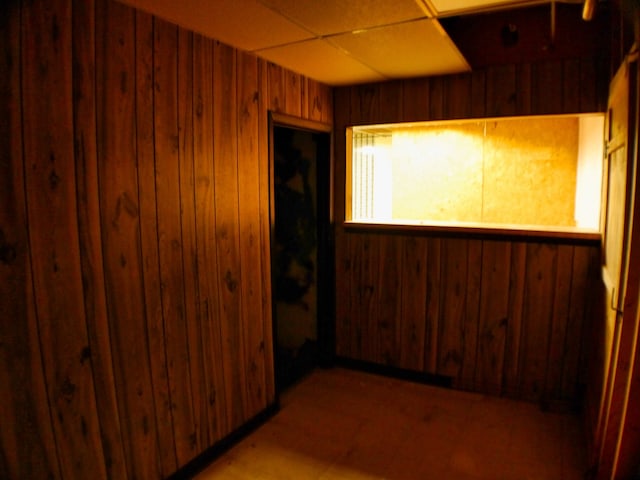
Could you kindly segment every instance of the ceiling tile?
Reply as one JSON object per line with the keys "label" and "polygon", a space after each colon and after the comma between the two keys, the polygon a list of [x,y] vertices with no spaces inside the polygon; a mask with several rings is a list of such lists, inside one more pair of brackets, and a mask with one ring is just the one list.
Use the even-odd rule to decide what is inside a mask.
{"label": "ceiling tile", "polygon": [[436,19],[424,19],[416,21],[378,28],[354,34],[348,34],[331,37],[329,41],[343,49],[356,59],[385,76],[392,78],[402,78],[427,75],[437,75],[469,71],[470,67],[462,55],[440,26]]}
{"label": "ceiling tile", "polygon": [[180,25],[238,48],[250,51],[312,38],[312,34],[294,23],[279,15],[256,0],[217,0],[213,1],[193,0],[124,0],[128,4],[142,10],[147,11]]}
{"label": "ceiling tile", "polygon": [[434,7],[438,15],[456,12],[488,10],[509,5],[514,5],[532,3],[532,0],[428,0]]}
{"label": "ceiling tile", "polygon": [[407,21],[425,17],[424,13],[415,0],[264,0],[259,0],[302,26],[321,36],[343,33],[383,25]]}
{"label": "ceiling tile", "polygon": [[324,83],[335,86],[340,85],[371,82],[386,80],[383,76],[347,55],[324,40],[316,39],[255,52],[260,57]]}

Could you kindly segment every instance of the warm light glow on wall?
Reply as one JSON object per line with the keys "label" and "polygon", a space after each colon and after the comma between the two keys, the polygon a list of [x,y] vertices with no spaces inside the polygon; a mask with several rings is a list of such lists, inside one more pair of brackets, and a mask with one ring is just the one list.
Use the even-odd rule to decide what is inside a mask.
{"label": "warm light glow on wall", "polygon": [[599,221],[603,115],[584,116],[526,117],[516,118],[366,127],[353,127],[351,132],[354,149],[350,157],[352,185],[352,221],[417,224],[436,223],[538,226],[597,230]]}

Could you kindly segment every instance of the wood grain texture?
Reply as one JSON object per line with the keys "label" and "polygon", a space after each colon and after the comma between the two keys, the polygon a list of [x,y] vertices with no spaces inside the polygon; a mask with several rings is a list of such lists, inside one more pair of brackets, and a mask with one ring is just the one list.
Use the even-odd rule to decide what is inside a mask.
{"label": "wood grain texture", "polygon": [[[438,357],[437,374],[458,378],[461,373],[464,351],[466,307],[468,269],[469,241],[464,239],[453,239],[444,243],[442,254],[442,268],[440,288],[435,291],[440,292],[441,306],[438,318],[438,337],[437,345]],[[447,321],[442,321],[443,317]]]}
{"label": "wood grain texture", "polygon": [[0,77],[0,205],[0,242],[5,253],[0,264],[0,336],[2,343],[0,350],[0,391],[4,399],[0,404],[0,442],[1,448],[0,477],[21,479],[38,478],[61,478],[60,465],[57,455],[51,418],[51,408],[48,401],[35,313],[36,306],[32,284],[24,178],[21,99],[23,95],[20,79],[21,48],[20,43],[20,5],[4,4],[0,8],[0,68],[4,72]]}
{"label": "wood grain texture", "polygon": [[248,408],[248,393],[245,388],[247,380],[247,370],[244,338],[246,334],[241,325],[241,271],[239,245],[238,180],[237,110],[235,104],[237,89],[236,50],[215,41],[214,46],[214,69],[213,94],[217,107],[214,111],[214,138],[219,139],[214,145],[214,175],[216,214],[216,239],[218,270],[218,279],[220,300],[218,313],[220,320],[223,343],[225,390],[227,394],[227,421],[232,429],[238,428],[246,417],[245,413]]}
{"label": "wood grain texture", "polygon": [[96,400],[108,478],[127,478],[115,384],[105,288],[104,265],[100,232],[100,209],[98,187],[99,182],[97,158],[96,127],[95,22],[95,5],[91,2],[76,0],[73,4],[73,55],[74,141],[75,163],[77,183],[78,223],[84,292],[84,302],[96,393]]}
{"label": "wood grain texture", "polygon": [[442,304],[441,298],[442,286],[442,273],[441,269],[442,261],[442,240],[435,238],[428,238],[427,261],[427,268],[426,283],[427,289],[425,301],[426,305],[425,334],[425,358],[424,360],[426,371],[431,372],[436,372],[440,345],[439,346],[440,315]]}
{"label": "wood grain texture", "polygon": [[140,206],[138,196],[138,188],[135,93],[136,66],[134,56],[136,45],[134,12],[118,3],[98,2],[96,12],[97,25],[96,40],[97,91],[98,99],[97,132],[101,221],[107,301],[116,387],[128,477],[156,478],[161,475],[161,459],[156,432],[154,392],[147,331],[144,277],[145,270],[141,251],[140,224]]}
{"label": "wood grain texture", "polygon": [[378,278],[375,282],[379,285],[377,303],[377,328],[379,329],[380,343],[377,357],[381,363],[391,365],[399,365],[400,351],[396,339],[399,335],[401,323],[401,317],[402,293],[401,289],[402,241],[400,236],[391,236],[385,238],[381,238],[379,254],[381,260],[378,265]]}
{"label": "wood grain texture", "polygon": [[261,293],[262,273],[261,244],[259,154],[259,82],[258,61],[255,56],[238,52],[237,57],[238,85],[237,99],[238,145],[238,202],[240,242],[241,288],[241,324],[245,334],[245,360],[247,368],[247,382],[244,387],[248,394],[247,416],[254,416],[267,406],[265,395],[265,352],[264,323],[255,321],[261,317],[263,311]]}
{"label": "wood grain texture", "polygon": [[43,102],[37,95],[22,99],[24,156],[29,165],[25,169],[25,185],[28,192],[38,192],[37,196],[27,198],[28,217],[34,221],[29,228],[29,240],[38,329],[54,435],[62,476],[106,478],[106,469],[102,450],[86,321],[76,211],[77,207],[74,156],[72,74],[72,43],[71,1],[59,1],[46,3],[34,2],[23,12],[22,45],[22,87],[24,92],[47,91],[51,101]]}
{"label": "wood grain texture", "polygon": [[482,276],[481,285],[484,290],[481,293],[478,334],[478,352],[476,370],[476,386],[482,391],[497,394],[501,394],[502,386],[504,361],[508,315],[511,251],[510,242],[484,241],[482,252]]}
{"label": "wood grain texture", "polygon": [[[0,406],[0,478],[77,478],[164,479],[275,401],[272,342],[269,231],[268,111],[272,103],[309,118],[333,120],[332,89],[221,44],[111,0],[2,3],[0,43],[2,74],[0,78],[1,185],[0,234],[0,334],[0,383],[4,400]],[[51,96],[43,102],[42,88]]]}
{"label": "wood grain texture", "polygon": [[140,206],[140,240],[142,249],[146,328],[149,345],[150,364],[155,412],[154,422],[156,426],[158,447],[161,453],[160,459],[162,472],[171,472],[176,468],[177,462],[174,441],[169,381],[166,355],[158,243],[157,196],[155,177],[154,110],[154,75],[153,66],[154,18],[146,13],[136,12],[136,151],[139,180],[138,185],[138,195]]}
{"label": "wood grain texture", "polygon": [[[270,320],[273,309],[271,279],[271,208],[260,208],[259,216],[260,226],[260,261],[262,277],[261,299],[263,330],[263,343],[265,359],[264,368],[264,394],[265,400],[270,406],[275,400],[275,376],[273,326]],[[270,167],[269,116],[268,112],[269,98],[269,90],[268,63],[262,59],[258,59],[258,136],[257,140],[258,156],[258,177],[259,199],[260,205],[270,205],[269,200],[273,180],[270,173]],[[327,106],[322,103],[317,107],[326,110]],[[313,115],[314,109],[310,109],[310,115]]]}
{"label": "wood grain texture", "polygon": [[404,275],[400,280],[402,287],[401,296],[402,294],[401,313],[399,320],[399,333],[396,348],[400,355],[398,367],[421,371],[424,367],[424,346],[425,324],[423,320],[426,316],[426,302],[422,301],[426,298],[427,285],[424,281],[427,267],[427,240],[423,238],[409,237],[401,243],[402,253],[402,265],[400,274]]}
{"label": "wood grain texture", "polygon": [[210,136],[213,131],[213,41],[195,34],[193,43],[194,67],[194,157],[196,229],[198,285],[199,308],[202,325],[201,339],[206,387],[208,445],[221,438],[229,431],[226,419],[226,399],[223,372],[222,342],[219,311],[219,288],[217,276],[218,267],[215,237],[215,191],[213,167],[213,143]]}
{"label": "wood grain texture", "polygon": [[[199,453],[208,444],[205,442],[208,418],[206,394],[206,381],[204,375],[204,363],[203,346],[201,337],[202,323],[199,294],[198,257],[196,238],[195,185],[194,156],[193,49],[193,34],[187,30],[178,29],[178,118],[181,231],[182,237],[185,305],[185,319],[187,336],[189,376],[191,380],[192,422],[190,426],[192,430],[188,435],[189,449]],[[195,452],[191,451],[188,458],[193,458]]]}
{"label": "wood grain texture", "polygon": [[[338,355],[361,360],[395,364],[418,371],[448,375],[456,387],[535,401],[568,404],[576,400],[580,390],[586,313],[592,304],[597,246],[570,239],[483,239],[481,235],[452,236],[442,232],[420,232],[399,236],[392,228],[375,232],[336,226],[336,320]],[[346,126],[378,124],[382,121],[412,121],[545,113],[556,114],[589,112],[602,105],[604,89],[597,81],[598,63],[589,59],[569,60],[489,67],[465,74],[335,88],[334,97],[335,217],[344,220],[345,144],[343,137]],[[386,279],[371,283],[370,271],[386,259],[375,256],[377,246],[394,238],[403,252],[397,272],[400,286]],[[380,348],[387,340],[377,326],[392,324],[399,358],[379,358]],[[387,287],[402,294],[400,314],[388,308],[379,315],[376,303],[387,294],[378,291]],[[421,245],[415,253],[426,257],[424,270],[417,273],[412,252],[417,242]]]}
{"label": "wood grain texture", "polygon": [[183,464],[194,456],[196,451],[189,360],[187,329],[186,321],[184,255],[190,253],[183,243],[181,224],[184,211],[180,204],[180,172],[177,75],[178,71],[177,29],[175,25],[156,19],[154,23],[154,135],[155,161],[156,207],[161,290],[166,359],[169,383],[170,409],[173,425],[175,446],[178,464]]}

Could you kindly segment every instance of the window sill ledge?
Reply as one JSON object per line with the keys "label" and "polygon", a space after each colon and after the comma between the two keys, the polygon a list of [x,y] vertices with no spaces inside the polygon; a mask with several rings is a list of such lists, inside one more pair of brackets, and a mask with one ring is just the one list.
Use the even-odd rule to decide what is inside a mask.
{"label": "window sill ledge", "polygon": [[498,224],[494,225],[450,222],[432,222],[428,224],[390,223],[367,223],[359,221],[344,221],[343,226],[347,232],[379,232],[421,234],[434,234],[446,236],[482,237],[504,239],[522,238],[524,240],[528,239],[581,242],[579,243],[600,243],[602,234],[593,230],[574,227],[553,227],[518,225],[508,225]]}

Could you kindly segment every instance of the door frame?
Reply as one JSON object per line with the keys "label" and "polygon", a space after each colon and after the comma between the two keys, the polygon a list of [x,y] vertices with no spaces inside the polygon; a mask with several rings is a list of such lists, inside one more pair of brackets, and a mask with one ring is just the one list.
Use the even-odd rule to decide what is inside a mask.
{"label": "door frame", "polygon": [[[608,375],[600,404],[597,428],[595,434],[594,469],[597,480],[610,480],[619,476],[626,479],[633,468],[637,467],[629,456],[629,445],[637,445],[640,440],[638,435],[632,434],[630,424],[638,422],[638,414],[627,416],[630,398],[634,381],[635,360],[639,353],[638,344],[640,321],[640,271],[630,269],[632,265],[637,265],[640,260],[640,197],[638,163],[638,128],[640,121],[640,110],[638,86],[639,69],[638,54],[629,54],[610,84],[609,117],[611,113],[612,97],[618,93],[618,84],[626,81],[626,97],[622,97],[628,106],[626,131],[622,133],[626,159],[625,210],[622,214],[624,221],[620,271],[616,278],[609,279],[617,291],[611,293],[612,304],[604,306],[614,312],[616,320],[614,325],[613,344],[611,348]],[[604,256],[603,269],[607,267],[609,259]],[[603,237],[606,249],[607,236],[605,231]],[[611,132],[608,126],[607,135]],[[605,205],[605,214],[608,209]]]}
{"label": "door frame", "polygon": [[[321,195],[320,181],[326,181],[323,203],[328,201],[326,212],[323,211],[324,221],[318,221],[318,299],[316,307],[317,319],[318,364],[323,367],[332,366],[335,356],[335,286],[334,191],[333,126],[330,124],[270,111],[268,115],[269,169],[269,221],[270,265],[273,258],[274,250],[275,226],[275,192],[274,131],[275,127],[281,127],[319,134],[329,134],[328,155],[328,170],[326,179],[317,178],[317,195]],[[277,371],[275,363],[278,340],[276,305],[273,299],[273,290],[275,283],[273,268],[271,268],[272,323],[274,378]],[[278,397],[281,389],[275,377],[276,397]],[[318,219],[320,219],[320,208],[318,208]],[[320,197],[317,204],[320,205]]]}

